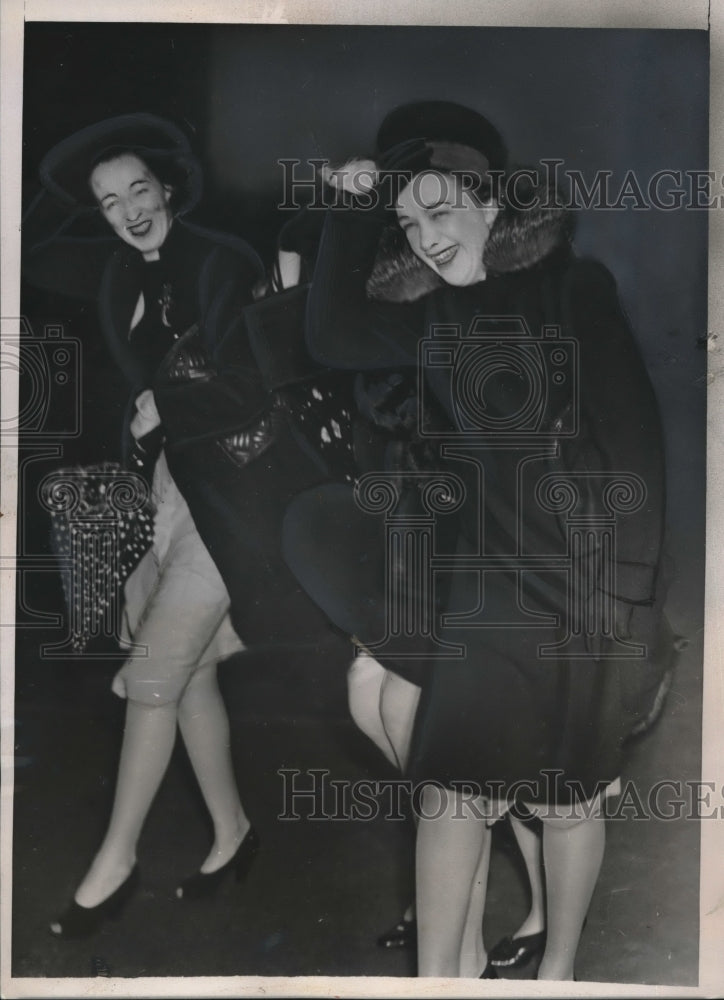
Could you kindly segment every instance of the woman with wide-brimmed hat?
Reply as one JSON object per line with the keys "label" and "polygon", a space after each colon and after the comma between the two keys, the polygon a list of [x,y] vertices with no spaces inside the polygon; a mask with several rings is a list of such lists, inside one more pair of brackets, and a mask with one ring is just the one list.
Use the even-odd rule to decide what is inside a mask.
{"label": "woman with wide-brimmed hat", "polygon": [[[435,101],[403,106],[387,116],[378,134],[376,161],[347,166],[340,180],[349,193],[348,204],[330,208],[322,240],[308,308],[308,346],[320,363],[361,370],[420,365],[421,396],[437,401],[454,425],[440,465],[465,485],[457,530],[457,563],[446,559],[447,586],[436,636],[465,650],[463,656],[433,653],[417,713],[407,773],[425,785],[417,839],[418,950],[420,975],[494,976],[481,937],[492,820],[519,803],[543,820],[548,932],[538,978],[571,979],[580,932],[601,865],[605,835],[601,804],[620,774],[624,741],[643,713],[671,652],[671,636],[662,623],[660,566],[664,511],[663,447],[657,401],[610,275],[600,264],[573,256],[570,218],[548,190],[538,190],[527,173],[506,186],[506,153],[500,134],[481,114],[459,105]],[[368,615],[369,594],[353,594],[356,571],[370,560],[357,550],[354,523],[363,519],[351,496],[337,490],[297,500],[289,512],[288,560],[321,604],[372,649],[384,634]],[[561,480],[583,490],[579,514],[601,514],[597,486],[622,474],[631,512],[618,522],[615,579],[598,549],[592,552],[586,577],[567,576],[568,541],[563,512],[570,490],[546,495],[546,485]],[[550,652],[581,619],[587,623],[605,605],[607,618],[574,654]],[[326,554],[310,569],[309,554],[316,546]],[[396,668],[390,644],[382,666]],[[537,372],[543,384],[530,390]]]}
{"label": "woman with wide-brimmed hat", "polygon": [[[212,719],[198,693],[201,679],[217,694],[215,660],[242,648],[315,656],[343,672],[353,654],[349,638],[334,626],[293,575],[282,557],[281,528],[286,506],[298,492],[332,479],[350,483],[356,471],[355,441],[370,442],[354,416],[353,378],[313,363],[303,343],[307,285],[294,286],[301,274],[279,271],[279,282],[261,280],[257,257],[242,240],[200,229],[180,217],[197,199],[201,179],[185,138],[171,124],[143,114],[102,123],[71,138],[50,153],[40,168],[46,195],[76,211],[101,212],[122,240],[78,238],[67,228],[45,240],[33,239],[29,228],[39,230],[42,203],[26,217],[25,273],[35,283],[85,297],[97,295],[107,344],[133,386],[130,459],[152,464],[162,438],[164,448],[154,465],[154,492],[158,500],[154,546],[125,585],[127,638],[152,648],[150,658],[129,659],[113,682],[116,693],[128,698],[129,723],[140,716],[152,737],[164,741],[139,781],[134,727],[127,725],[118,788],[129,793],[117,801],[106,840],[71,909],[53,927],[65,936],[96,928],[108,908],[87,895],[97,869],[110,856],[132,853],[152,792],[162,777],[178,717],[187,746],[198,728],[205,741],[192,760],[203,790],[220,793],[208,805],[219,812],[230,803],[228,763],[210,754],[221,747],[228,758],[228,724],[217,696],[218,719]],[[216,845],[201,871],[178,886],[177,895],[186,900],[211,893],[230,870],[244,871],[257,846],[256,835],[240,812],[243,839],[235,854]],[[281,293],[257,300],[262,290]]]}
{"label": "woman with wide-brimmed hat", "polygon": [[[221,336],[249,301],[262,269],[258,256],[244,240],[200,229],[182,218],[198,201],[201,187],[200,168],[182,131],[170,122],[148,114],[128,114],[89,126],[55,146],[40,165],[41,193],[26,216],[23,229],[24,275],[36,285],[97,301],[102,332],[110,352],[132,387],[123,440],[131,469],[144,471],[151,481],[155,511],[153,543],[125,583],[123,639],[148,648],[148,656],[130,656],[113,681],[113,692],[127,700],[126,721],[112,813],[103,842],[66,911],[50,927],[58,937],[82,937],[96,930],[108,914],[127,899],[138,880],[136,846],[146,815],[166,770],[179,726],[214,826],[214,843],[198,872],[181,883],[176,893],[185,900],[209,894],[232,869],[241,877],[257,850],[257,838],[240,800],[231,762],[228,716],[217,683],[217,662],[244,648],[229,617],[229,594],[189,511],[190,495],[178,489],[178,472],[189,475],[182,443],[197,436],[201,425],[207,446],[248,425],[264,396],[251,361],[233,384],[215,385],[212,399],[207,391],[210,360]],[[59,205],[68,215],[60,230],[43,232],[43,225]],[[82,220],[101,216],[104,231],[91,236]],[[199,490],[213,491],[213,484],[197,483]]]}

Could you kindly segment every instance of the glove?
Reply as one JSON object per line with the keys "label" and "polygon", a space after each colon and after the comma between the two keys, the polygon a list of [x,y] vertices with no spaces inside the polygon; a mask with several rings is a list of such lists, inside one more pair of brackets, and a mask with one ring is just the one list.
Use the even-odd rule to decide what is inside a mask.
{"label": "glove", "polygon": [[146,389],[136,398],[136,412],[130,424],[130,429],[133,436],[137,441],[160,425],[161,419],[156,406],[152,389]]}
{"label": "glove", "polygon": [[374,188],[378,181],[378,168],[374,161],[370,159],[359,158],[350,160],[338,168],[331,168],[328,164],[321,168],[320,175],[324,182],[334,187],[342,189],[352,195],[366,195]]}

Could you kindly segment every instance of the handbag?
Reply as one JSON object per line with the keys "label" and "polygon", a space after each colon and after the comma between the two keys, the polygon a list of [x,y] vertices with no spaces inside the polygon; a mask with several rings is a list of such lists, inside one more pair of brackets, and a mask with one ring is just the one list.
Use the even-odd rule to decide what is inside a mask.
{"label": "handbag", "polygon": [[114,610],[125,582],[154,542],[154,511],[148,481],[140,474],[126,470],[119,463],[105,462],[99,464],[58,469],[44,478],[40,488],[41,503],[50,514],[50,538],[52,550],[59,560],[64,594],[71,622],[70,635],[71,646],[76,653],[83,653],[91,639],[99,635],[114,636],[116,621]]}
{"label": "handbag", "polygon": [[[214,387],[214,380],[218,378],[219,372],[211,360],[204,344],[200,327],[198,323],[190,327],[174,344],[159,367],[154,388],[158,393],[169,387],[188,385],[193,382],[202,382],[211,384],[212,393],[217,391]],[[266,412],[257,412],[240,427],[224,431],[219,428],[204,432],[218,449],[237,467],[243,468],[268,449],[276,440],[279,418],[276,400]],[[244,413],[244,403],[243,382],[235,388],[239,395],[239,414]],[[223,422],[228,421],[228,402],[224,402],[224,409],[219,412],[219,419]],[[203,420],[208,421],[210,399],[207,395]],[[218,390],[220,399],[223,403],[225,398],[222,391]],[[166,397],[166,412],[171,401]]]}

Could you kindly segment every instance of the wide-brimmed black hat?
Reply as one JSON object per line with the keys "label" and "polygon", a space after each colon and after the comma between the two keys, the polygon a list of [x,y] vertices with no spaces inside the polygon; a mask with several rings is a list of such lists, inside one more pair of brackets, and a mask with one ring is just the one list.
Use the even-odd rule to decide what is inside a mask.
{"label": "wide-brimmed black hat", "polygon": [[[400,106],[388,114],[379,128],[377,138],[377,159],[383,169],[414,170],[437,165],[425,161],[425,149],[429,160],[432,147],[448,144],[454,147],[464,147],[476,153],[475,160],[480,170],[501,171],[506,167],[507,151],[500,133],[482,114],[468,107],[447,101],[421,101]],[[458,166],[458,160],[450,166]]]}
{"label": "wide-brimmed black hat", "polygon": [[130,113],[95,123],[80,130],[59,143],[44,157],[39,167],[40,180],[48,191],[71,207],[81,209],[95,204],[89,185],[89,177],[94,165],[107,154],[124,151],[132,152],[140,157],[162,182],[171,184],[177,196],[173,203],[176,214],[187,212],[199,201],[202,187],[201,167],[192,151],[186,135],[171,122],[147,113]]}

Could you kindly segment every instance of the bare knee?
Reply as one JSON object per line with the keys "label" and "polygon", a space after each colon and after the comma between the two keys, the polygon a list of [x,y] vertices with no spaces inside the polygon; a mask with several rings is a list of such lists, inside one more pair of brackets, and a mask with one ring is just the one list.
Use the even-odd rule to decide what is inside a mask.
{"label": "bare knee", "polygon": [[211,703],[221,699],[221,694],[218,683],[217,665],[214,661],[196,669],[181,692],[178,699],[178,713],[181,720],[203,713],[204,707]]}
{"label": "bare knee", "polygon": [[454,818],[458,812],[459,803],[457,793],[436,782],[428,782],[422,790],[418,808],[418,818],[422,821],[433,821],[437,822],[446,818]]}
{"label": "bare knee", "polygon": [[421,691],[420,687],[410,682],[393,672],[387,671],[382,684],[382,694],[380,702],[380,710],[385,727],[389,729],[396,729],[401,727],[405,731],[410,728],[415,715]]}
{"label": "bare knee", "polygon": [[209,664],[214,672],[212,677],[206,668],[199,668],[191,663],[168,662],[155,660],[147,661],[130,659],[115,676],[112,683],[112,690],[118,696],[136,704],[152,708],[168,706],[178,706],[189,690],[198,690],[203,686],[215,681],[215,664]]}
{"label": "bare knee", "polygon": [[183,689],[178,684],[155,680],[146,681],[136,680],[126,686],[126,692],[125,696],[129,702],[137,706],[142,706],[150,710],[165,708],[177,709],[182,697]]}
{"label": "bare knee", "polygon": [[157,720],[154,724],[159,725],[165,724],[163,720],[173,720],[174,727],[179,717],[178,702],[174,700],[161,700],[141,699],[134,697],[128,697],[126,701],[126,717],[127,723],[131,713],[135,719],[144,718]]}
{"label": "bare knee", "polygon": [[389,671],[383,682],[380,703],[380,713],[383,727],[394,750],[399,766],[404,769],[407,763],[417,707],[421,691],[419,687]]}
{"label": "bare knee", "polygon": [[365,732],[373,728],[379,728],[381,724],[380,715],[380,694],[382,684],[386,671],[377,661],[368,656],[360,656],[350,665],[347,675],[348,702],[350,713],[357,726]]}

